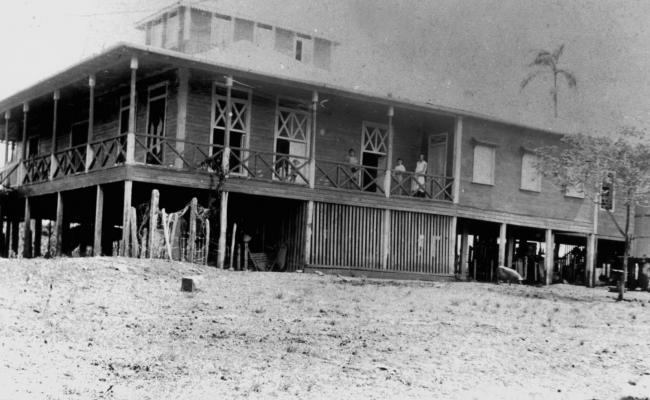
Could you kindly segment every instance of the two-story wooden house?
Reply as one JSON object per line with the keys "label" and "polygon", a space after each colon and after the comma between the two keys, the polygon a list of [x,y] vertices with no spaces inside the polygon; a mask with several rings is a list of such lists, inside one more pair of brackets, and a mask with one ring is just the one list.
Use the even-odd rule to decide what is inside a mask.
{"label": "two-story wooden house", "polygon": [[[330,73],[338,42],[311,34],[181,4],[160,11],[138,24],[146,36],[146,45],[119,44],[1,101],[6,164],[0,175],[5,194],[2,204],[4,255],[38,256],[46,235],[58,255],[72,249],[72,243],[90,246],[94,255],[126,254],[119,240],[129,236],[125,224],[130,207],[147,202],[153,187],[160,191],[161,208],[180,209],[194,196],[206,207],[216,187],[214,171],[223,166],[227,171],[218,216],[212,220],[214,242],[209,259],[222,268],[230,254],[232,225],[251,237],[250,245],[257,253],[282,243],[288,248],[288,268],[349,271],[386,276],[407,276],[422,279],[459,276],[490,280],[494,265],[505,264],[518,268],[532,281],[552,278],[551,269],[562,279],[559,260],[577,246],[589,269],[598,248],[602,260],[619,249],[621,239],[605,213],[576,193],[569,193],[541,178],[535,168],[534,147],[558,142],[561,135],[473,113],[338,87],[309,77]],[[209,55],[241,42],[305,67],[301,74],[282,74],[211,59]],[[89,239],[74,237],[76,231]]]}

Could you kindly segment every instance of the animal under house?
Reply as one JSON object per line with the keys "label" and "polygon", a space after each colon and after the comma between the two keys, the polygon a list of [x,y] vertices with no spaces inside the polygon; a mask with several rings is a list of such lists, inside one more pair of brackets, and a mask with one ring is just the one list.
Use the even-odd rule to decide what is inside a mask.
{"label": "animal under house", "polygon": [[[7,160],[0,173],[3,194],[1,204],[2,256],[32,257],[68,254],[173,258],[237,268],[313,269],[421,279],[461,278],[492,280],[498,264],[517,269],[528,282],[585,282],[607,273],[612,259],[622,251],[622,238],[603,209],[610,208],[621,219],[613,189],[598,207],[578,193],[560,190],[537,173],[534,148],[557,143],[562,135],[476,114],[338,87],[313,78],[330,72],[340,44],[325,37],[181,3],[164,9],[138,23],[146,41],[144,45],[119,44],[0,101],[0,136],[5,144]],[[307,72],[297,77],[261,71],[213,59],[209,56],[241,42],[251,44],[246,48],[282,59]]]}

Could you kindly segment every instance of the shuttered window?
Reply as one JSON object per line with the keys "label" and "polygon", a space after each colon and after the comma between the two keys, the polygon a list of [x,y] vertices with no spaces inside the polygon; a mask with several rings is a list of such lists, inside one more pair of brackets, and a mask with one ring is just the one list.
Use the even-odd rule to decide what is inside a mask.
{"label": "shuttered window", "polygon": [[537,168],[538,158],[535,154],[526,152],[522,155],[521,172],[521,189],[532,191],[541,192],[541,174]]}
{"label": "shuttered window", "polygon": [[494,183],[495,155],[495,147],[480,144],[476,144],[474,148],[473,180],[474,183],[493,185]]}

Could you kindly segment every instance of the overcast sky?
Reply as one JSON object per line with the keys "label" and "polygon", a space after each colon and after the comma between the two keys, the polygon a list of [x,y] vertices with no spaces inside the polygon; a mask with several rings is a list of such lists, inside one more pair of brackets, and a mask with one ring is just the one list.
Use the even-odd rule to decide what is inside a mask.
{"label": "overcast sky", "polygon": [[[338,65],[360,89],[480,112],[524,124],[565,131],[593,131],[604,133],[623,125],[650,127],[650,1],[522,0],[319,0],[196,0],[195,3],[216,4],[219,8],[274,23],[318,32],[342,42],[336,54]],[[140,37],[132,24],[172,0],[17,0],[10,3],[0,19],[0,37],[4,38],[0,68],[0,99],[7,96],[119,41],[138,42]],[[536,49],[552,49],[563,43],[567,46],[561,63],[578,77],[578,89],[571,93],[563,85],[560,90],[560,119],[553,118],[549,79],[539,79],[522,92],[518,88]]]}

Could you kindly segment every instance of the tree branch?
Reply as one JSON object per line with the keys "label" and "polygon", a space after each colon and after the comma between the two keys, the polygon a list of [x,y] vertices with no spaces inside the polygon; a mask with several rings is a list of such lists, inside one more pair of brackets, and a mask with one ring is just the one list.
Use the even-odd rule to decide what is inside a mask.
{"label": "tree branch", "polygon": [[626,237],[626,233],[622,228],[616,219],[614,215],[611,211],[610,209],[606,209],[607,212],[610,216],[616,227],[619,232],[624,237]]}

